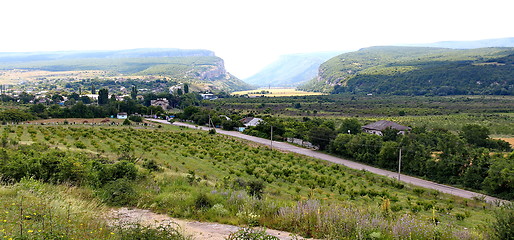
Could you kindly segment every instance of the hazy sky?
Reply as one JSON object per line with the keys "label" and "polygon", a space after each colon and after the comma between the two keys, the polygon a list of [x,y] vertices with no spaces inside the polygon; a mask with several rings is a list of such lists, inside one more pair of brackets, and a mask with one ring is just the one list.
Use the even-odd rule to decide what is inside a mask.
{"label": "hazy sky", "polygon": [[85,0],[5,0],[0,2],[0,52],[29,51],[133,49],[131,48],[198,48],[211,50],[224,59],[227,70],[240,78],[245,78],[259,70],[282,54],[321,51],[348,50],[371,46],[407,43],[425,43],[452,40],[475,40],[493,38],[514,37],[512,11],[514,4],[507,0],[429,0],[314,0],[310,1],[296,0],[261,0],[257,1],[235,0]]}

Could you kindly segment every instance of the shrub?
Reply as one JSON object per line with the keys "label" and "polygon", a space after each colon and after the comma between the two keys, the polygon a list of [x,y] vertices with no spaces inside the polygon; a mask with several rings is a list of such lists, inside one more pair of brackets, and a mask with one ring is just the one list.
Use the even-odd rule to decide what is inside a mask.
{"label": "shrub", "polygon": [[173,226],[170,224],[165,225],[161,225],[156,228],[153,228],[148,226],[144,226],[140,224],[130,224],[132,225],[124,226],[120,227],[118,239],[123,240],[132,240],[136,239],[143,240],[187,240],[192,238],[181,233],[178,226]]}
{"label": "shrub", "polygon": [[131,182],[125,178],[121,178],[114,181],[109,182],[103,187],[97,191],[97,196],[105,203],[114,206],[127,206],[134,205],[138,198],[137,194],[133,187]]}
{"label": "shrub", "polygon": [[279,238],[269,235],[263,230],[259,229],[255,229],[247,227],[246,228],[242,228],[239,230],[230,234],[226,239],[227,240],[278,240]]}
{"label": "shrub", "polygon": [[252,196],[258,198],[256,199],[261,199],[262,197],[264,187],[264,183],[262,181],[256,180],[252,180],[247,183],[247,193]]}
{"label": "shrub", "polygon": [[212,205],[212,203],[208,196],[204,193],[200,193],[195,199],[194,202],[195,208],[198,210],[207,209],[205,208],[210,208]]}
{"label": "shrub", "polygon": [[140,116],[130,116],[127,118],[131,121],[136,122],[142,122],[143,120],[144,119]]}
{"label": "shrub", "polygon": [[493,226],[493,235],[498,239],[514,239],[514,204],[510,203],[510,204],[502,206],[500,209],[495,212],[495,223],[491,226]]}

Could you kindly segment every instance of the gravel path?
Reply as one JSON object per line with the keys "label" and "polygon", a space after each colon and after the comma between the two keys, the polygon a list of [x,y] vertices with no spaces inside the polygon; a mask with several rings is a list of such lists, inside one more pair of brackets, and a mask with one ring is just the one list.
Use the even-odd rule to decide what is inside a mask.
{"label": "gravel path", "polygon": [[[402,174],[399,177],[398,173],[385,170],[333,156],[319,152],[295,146],[287,143],[274,141],[271,143],[270,139],[265,139],[243,134],[239,132],[216,129],[217,133],[231,136],[258,143],[269,146],[272,144],[272,148],[296,153],[339,164],[344,165],[350,168],[360,170],[365,170],[380,175],[398,179],[398,176],[402,182],[422,187],[465,198],[472,199],[476,198],[485,200],[490,203],[504,203],[508,201],[489,196],[482,194],[445,185]],[[174,122],[173,125],[203,130],[208,131],[210,128],[205,126],[201,127],[186,123],[178,122]],[[146,119],[148,120],[166,124],[171,124],[165,120]]]}
{"label": "gravel path", "polygon": [[[160,225],[174,224],[175,223],[179,226],[181,231],[186,235],[192,236],[195,240],[223,240],[232,233],[238,231],[240,228],[236,226],[216,223],[212,223],[184,220],[170,217],[166,215],[154,213],[148,210],[133,208],[122,208],[118,209],[114,209],[110,212],[109,217],[112,225],[132,223],[138,223],[143,225],[156,227]],[[287,232],[279,231],[270,229],[266,229],[266,232],[271,235],[277,237],[282,240],[288,240],[295,239]],[[299,237],[297,239],[305,239]]]}

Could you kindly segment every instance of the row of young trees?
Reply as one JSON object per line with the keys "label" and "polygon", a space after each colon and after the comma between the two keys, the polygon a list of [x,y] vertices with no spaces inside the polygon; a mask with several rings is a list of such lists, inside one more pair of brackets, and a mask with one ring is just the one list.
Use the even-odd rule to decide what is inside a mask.
{"label": "row of young trees", "polygon": [[[506,199],[514,199],[514,153],[507,153],[512,150],[510,144],[504,141],[489,138],[489,130],[485,127],[478,125],[465,125],[458,134],[442,129],[415,128],[408,134],[402,135],[393,129],[385,129],[382,136],[361,132],[361,123],[355,118],[344,119],[336,128],[336,123],[332,120],[305,117],[300,120],[289,118],[280,118],[265,116],[263,122],[257,126],[248,128],[244,133],[269,139],[273,127],[273,140],[282,140],[286,138],[296,138],[311,142],[323,150],[368,164],[391,170],[398,170],[398,165],[400,150],[402,155],[402,172],[413,175],[424,177],[441,183],[459,185]],[[179,118],[191,120],[200,125],[207,124],[210,116],[211,121],[227,130],[232,130],[236,126],[241,126],[239,121],[234,121],[244,117],[236,114],[230,115],[231,120],[220,118],[220,113],[213,110],[208,110],[197,107],[190,107],[185,109]]]}

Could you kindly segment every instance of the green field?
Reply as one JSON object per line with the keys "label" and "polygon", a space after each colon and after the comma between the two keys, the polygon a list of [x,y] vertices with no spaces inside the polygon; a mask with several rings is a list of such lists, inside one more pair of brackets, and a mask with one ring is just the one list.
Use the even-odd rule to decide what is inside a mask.
{"label": "green field", "polygon": [[[1,128],[3,147],[2,171],[6,180],[17,182],[31,172],[34,179],[45,183],[27,182],[35,186],[22,185],[25,179],[11,187],[5,184],[0,194],[6,218],[15,218],[20,208],[15,206],[18,202],[28,200],[33,188],[41,189],[41,197],[50,203],[63,196],[47,193],[52,191],[56,193],[70,191],[74,201],[85,201],[101,208],[107,206],[134,206],[168,214],[178,217],[233,224],[259,225],[293,232],[306,236],[321,238],[331,236],[335,239],[380,235],[387,239],[401,238],[432,239],[436,236],[440,239],[488,239],[494,207],[479,200],[468,200],[396,182],[391,179],[302,156],[270,150],[261,146],[249,145],[241,140],[171,126],[153,127],[92,126],[88,125],[10,125]],[[72,211],[78,225],[68,225],[59,231],[77,238],[82,234],[77,227],[91,221],[79,206]],[[44,211],[57,208],[63,218],[68,216],[66,206],[54,205],[51,209],[46,205],[32,210],[37,215]],[[3,226],[9,233],[1,236],[12,236],[17,234],[20,224],[15,221],[7,221]],[[27,221],[31,228],[39,228],[46,231],[41,222]],[[53,185],[61,182],[67,182],[66,186],[74,186],[71,191],[62,185]],[[94,211],[99,210],[88,205],[84,208]],[[118,171],[127,172],[122,176],[115,175]],[[137,169],[137,174],[133,176],[132,165]],[[114,230],[110,229],[104,233],[108,236]],[[70,235],[72,229],[78,235]]]}
{"label": "green field", "polygon": [[239,91],[231,93],[231,94],[236,96],[238,95],[243,96],[241,95],[246,95],[250,97],[284,97],[303,96],[307,96],[324,95],[323,93],[315,92],[310,92],[298,90],[294,88],[261,88],[259,89],[243,91]]}

